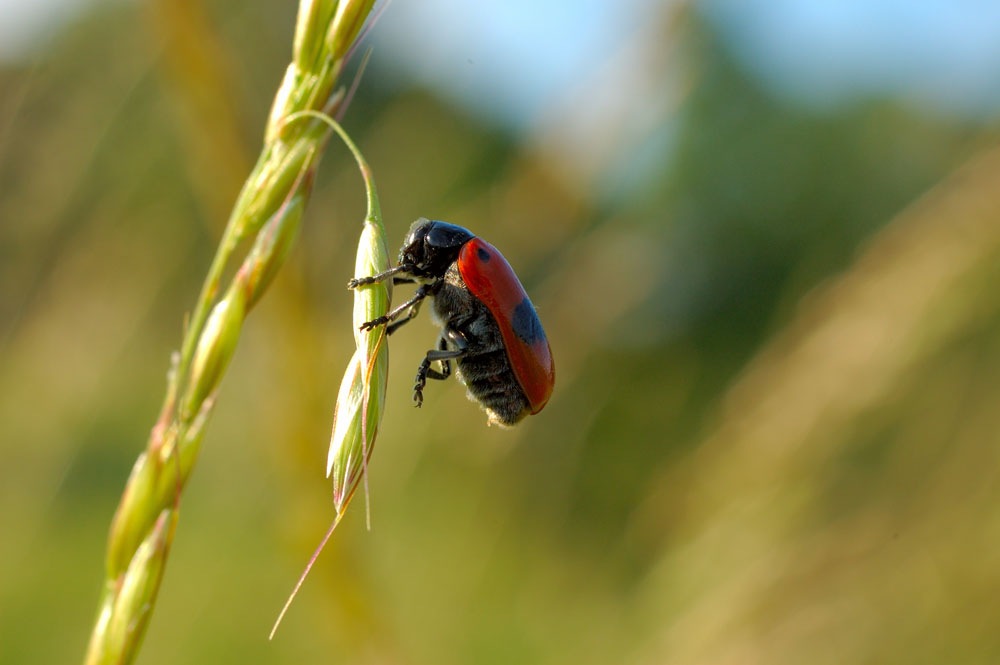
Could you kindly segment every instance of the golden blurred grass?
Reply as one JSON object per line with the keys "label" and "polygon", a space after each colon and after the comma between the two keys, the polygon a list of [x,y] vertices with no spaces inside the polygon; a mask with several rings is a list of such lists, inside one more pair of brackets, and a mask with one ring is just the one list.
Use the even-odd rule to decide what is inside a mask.
{"label": "golden blurred grass", "polygon": [[[670,469],[649,498],[637,527],[668,546],[645,591],[650,611],[673,616],[649,662],[965,662],[992,662],[998,650],[990,591],[997,582],[997,409],[1000,255],[1000,151],[993,149],[979,155],[901,215],[875,239],[847,272],[809,296],[794,319],[757,357],[727,394],[722,411],[694,455]],[[678,591],[693,602],[681,609],[668,599]]]}

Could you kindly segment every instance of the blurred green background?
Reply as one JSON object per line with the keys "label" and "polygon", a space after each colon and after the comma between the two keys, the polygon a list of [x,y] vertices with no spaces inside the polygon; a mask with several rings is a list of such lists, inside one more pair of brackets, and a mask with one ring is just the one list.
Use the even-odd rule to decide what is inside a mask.
{"label": "blurred green background", "polygon": [[[392,339],[388,409],[370,469],[372,531],[366,532],[363,497],[355,501],[272,644],[266,631],[334,513],[324,470],[333,400],[353,346],[347,290],[364,202],[360,178],[342,146],[331,142],[296,251],[246,327],[182,506],[179,529],[140,663],[676,663],[997,663],[1000,659],[1000,152],[996,147],[999,106],[932,87],[908,93],[876,51],[853,72],[888,71],[881,86],[817,72],[779,81],[738,35],[747,17],[718,3],[633,3],[615,42],[591,44],[571,30],[559,43],[587,47],[588,59],[556,90],[509,67],[535,58],[541,71],[561,55],[537,39],[532,10],[506,16],[524,42],[515,50],[450,51],[429,25],[477,39],[476,27],[432,4],[397,1],[374,32],[376,55],[345,121],[374,169],[393,245],[418,215],[464,224],[502,249],[531,293],[552,343],[557,387],[545,411],[511,431],[493,430],[457,384],[432,384],[423,410],[411,408],[409,380],[436,333],[425,320]],[[163,395],[165,370],[233,199],[255,156],[270,99],[289,56],[295,3],[151,0],[90,7],[48,36],[30,56],[0,66],[0,660],[8,664],[81,660],[99,594],[107,528],[132,462],[143,446]],[[472,104],[406,58],[423,42],[464,73]],[[517,103],[522,85],[550,92],[544,104]],[[915,60],[917,84],[932,76],[933,52]],[[556,22],[595,6],[553,3]],[[933,2],[896,7],[926,14]]]}

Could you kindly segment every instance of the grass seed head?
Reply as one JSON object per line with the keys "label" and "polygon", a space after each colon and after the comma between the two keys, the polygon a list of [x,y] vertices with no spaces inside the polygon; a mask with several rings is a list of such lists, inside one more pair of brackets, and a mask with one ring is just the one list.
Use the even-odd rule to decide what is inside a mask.
{"label": "grass seed head", "polygon": [[[342,381],[336,406],[328,456],[327,474],[332,480],[336,514],[322,541],[313,554],[277,618],[270,634],[272,638],[322,550],[339,523],[360,481],[364,477],[367,497],[367,464],[373,449],[378,427],[384,410],[388,363],[388,352],[385,325],[373,330],[359,330],[362,323],[383,316],[388,312],[391,300],[391,280],[354,289],[353,325],[356,347]],[[362,228],[354,273],[360,277],[388,271],[390,263],[377,195],[371,171],[357,147],[338,122],[327,114],[304,110],[293,119],[310,118],[322,122],[338,134],[354,156],[365,183],[368,211]]]}
{"label": "grass seed head", "polygon": [[294,111],[294,96],[300,89],[304,71],[295,63],[291,63],[286,69],[284,77],[278,89],[270,110],[265,130],[265,144],[270,145],[274,144],[281,135],[284,120],[289,113]]}
{"label": "grass seed head", "polygon": [[[391,294],[391,282],[380,282],[355,289],[353,319],[355,340],[357,347],[345,373],[338,397],[328,457],[327,474],[332,480],[335,506],[340,513],[351,498],[371,454],[380,420],[384,411],[388,364],[388,347],[384,326],[364,331],[360,330],[361,324],[388,313]],[[388,270],[390,266],[383,227],[379,220],[367,219],[362,232],[357,253],[355,274],[359,276],[370,275]]]}
{"label": "grass seed head", "polygon": [[182,417],[189,422],[197,413],[200,406],[216,388],[235,351],[245,317],[247,296],[246,291],[234,283],[225,297],[215,305],[206,323],[195,353],[187,389],[181,409]]}
{"label": "grass seed head", "polygon": [[242,280],[247,294],[248,307],[252,307],[263,294],[284,262],[297,237],[303,213],[310,194],[314,173],[311,167],[302,172],[289,197],[262,228],[252,249],[242,267],[238,280]]}
{"label": "grass seed head", "polygon": [[336,0],[300,0],[293,46],[293,63],[302,71],[313,71],[319,66],[321,50],[323,45],[324,28],[330,24],[330,18],[337,5]]}
{"label": "grass seed head", "polygon": [[327,473],[332,480],[334,503],[338,513],[343,512],[357,487],[372,452],[378,428],[384,408],[388,353],[384,343],[370,366],[365,362],[363,350],[356,350],[342,382],[337,404],[328,456]]}
{"label": "grass seed head", "polygon": [[362,27],[374,4],[374,0],[341,0],[337,6],[336,13],[330,27],[327,37],[327,44],[334,60],[340,60],[346,55]]}
{"label": "grass seed head", "polygon": [[166,559],[176,523],[176,510],[168,507],[160,513],[153,528],[140,545],[120,581],[119,591],[112,608],[103,626],[107,635],[103,642],[105,662],[112,663],[130,662],[136,646],[141,640],[148,624],[156,594],[161,582]]}

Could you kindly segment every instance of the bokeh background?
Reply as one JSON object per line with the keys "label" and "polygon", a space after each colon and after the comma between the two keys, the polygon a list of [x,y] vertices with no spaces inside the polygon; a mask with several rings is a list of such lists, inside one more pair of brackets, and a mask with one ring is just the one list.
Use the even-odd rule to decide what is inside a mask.
{"label": "bokeh background", "polygon": [[[531,293],[551,340],[559,379],[548,408],[510,432],[490,428],[458,384],[431,384],[423,410],[410,407],[410,377],[436,332],[419,321],[392,339],[388,408],[370,469],[372,530],[365,531],[365,501],[357,498],[272,644],[266,631],[334,512],[323,469],[336,390],[352,348],[348,291],[364,197],[359,176],[343,147],[331,142],[297,248],[247,326],[182,504],[181,521],[140,663],[649,664],[997,663],[1000,648],[1000,7],[985,3],[928,0],[820,3],[803,0],[415,2],[395,0],[371,35],[374,57],[345,122],[374,168],[393,245],[418,215],[467,225],[502,249]],[[256,155],[267,108],[289,56],[295,3],[176,0],[116,2],[0,1],[0,661],[59,664],[81,659],[98,599],[107,527],[126,478],[158,411],[167,363],[238,188]]]}

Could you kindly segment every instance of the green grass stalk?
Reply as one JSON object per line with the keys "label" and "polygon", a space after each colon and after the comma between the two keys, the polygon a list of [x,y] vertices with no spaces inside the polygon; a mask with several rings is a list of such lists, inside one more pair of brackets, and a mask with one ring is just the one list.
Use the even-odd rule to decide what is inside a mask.
{"label": "green grass stalk", "polygon": [[[344,97],[335,88],[350,47],[371,10],[374,0],[301,0],[291,62],[272,106],[261,155],[239,194],[185,330],[181,347],[172,357],[164,402],[148,441],[132,470],[110,528],[103,587],[98,614],[85,657],[86,665],[131,663],[137,654],[155,602],[176,524],[180,495],[197,458],[205,427],[214,407],[218,387],[236,347],[246,315],[259,300],[283,262],[294,241],[311,189],[315,170],[330,135],[330,125],[315,116],[292,124],[285,120],[294,114],[336,112]],[[237,262],[236,249],[245,238],[253,244],[224,290],[222,280],[227,268]]]}

